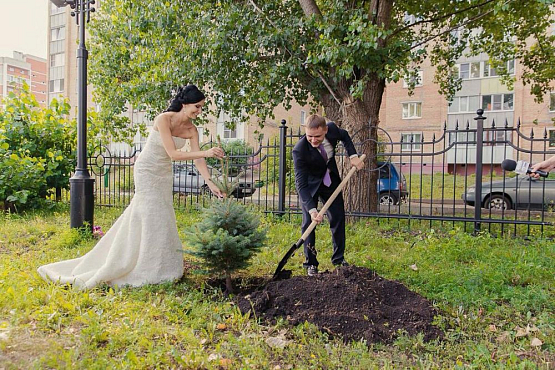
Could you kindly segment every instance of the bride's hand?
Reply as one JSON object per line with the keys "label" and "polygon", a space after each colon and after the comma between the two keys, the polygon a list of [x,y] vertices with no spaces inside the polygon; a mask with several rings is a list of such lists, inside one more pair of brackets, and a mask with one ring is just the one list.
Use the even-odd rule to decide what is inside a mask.
{"label": "bride's hand", "polygon": [[205,156],[208,157],[223,158],[225,155],[225,153],[223,149],[219,147],[214,147],[205,151]]}
{"label": "bride's hand", "polygon": [[215,195],[219,198],[225,198],[225,194],[223,194],[219,188],[210,180],[207,183],[208,186],[214,195]]}

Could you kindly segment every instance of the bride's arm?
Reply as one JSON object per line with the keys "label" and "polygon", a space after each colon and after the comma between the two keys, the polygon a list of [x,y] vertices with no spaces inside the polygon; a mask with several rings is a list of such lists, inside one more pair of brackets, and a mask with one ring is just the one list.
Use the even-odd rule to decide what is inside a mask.
{"label": "bride's arm", "polygon": [[174,161],[194,160],[212,157],[220,158],[224,156],[223,149],[215,147],[205,151],[201,151],[198,145],[198,132],[194,129],[194,134],[196,133],[197,150],[192,149],[191,151],[187,152],[177,150],[171,134],[169,117],[164,115],[159,115],[155,120],[155,125],[160,133],[163,145],[169,157]]}
{"label": "bride's arm", "polygon": [[[210,174],[206,162],[204,158],[199,158],[194,160],[195,165],[201,175],[204,179],[206,183],[214,194],[219,197],[223,197],[221,190],[217,188],[215,184],[212,182]],[[191,153],[198,152],[200,151],[198,131],[195,129],[192,136],[189,140],[190,143]],[[217,149],[223,152],[222,148],[210,148],[212,149]]]}

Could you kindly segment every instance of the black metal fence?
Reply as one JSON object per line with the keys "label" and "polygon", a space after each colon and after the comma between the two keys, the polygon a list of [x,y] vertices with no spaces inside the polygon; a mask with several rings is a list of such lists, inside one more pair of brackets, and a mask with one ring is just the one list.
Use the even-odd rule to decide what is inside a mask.
{"label": "black metal fence", "polygon": [[[494,235],[544,236],[552,237],[555,233],[552,223],[555,219],[555,176],[538,180],[502,170],[501,162],[506,159],[531,163],[542,160],[554,154],[550,149],[547,131],[537,138],[532,130],[528,135],[523,133],[519,124],[514,127],[506,122],[501,126],[489,121],[479,112],[475,120],[448,127],[446,123],[440,133],[426,139],[423,134],[400,135],[399,140],[392,140],[389,133],[380,130],[378,166],[368,171],[380,171],[377,186],[379,206],[376,212],[347,211],[350,216],[371,218],[397,228],[417,228],[452,227],[475,233],[486,231]],[[283,120],[277,137],[261,142],[255,150],[242,149],[226,153],[230,161],[230,175],[238,184],[234,195],[238,201],[255,204],[264,212],[287,217],[300,213],[299,201],[294,184],[294,172],[291,154],[292,148],[302,135],[300,129],[290,130]],[[127,206],[133,194],[133,164],[140,152],[140,147],[130,154],[112,154],[103,146],[97,154],[89,159],[95,180],[95,201],[97,205],[114,206]],[[175,162],[174,167],[174,199],[179,208],[207,206],[211,195],[192,162]],[[345,158],[341,146],[335,154],[341,163]],[[211,167],[212,175],[219,176],[218,165]],[[353,194],[346,194],[346,204]],[[212,146],[212,141],[203,145]],[[352,137],[356,145],[356,134]]]}

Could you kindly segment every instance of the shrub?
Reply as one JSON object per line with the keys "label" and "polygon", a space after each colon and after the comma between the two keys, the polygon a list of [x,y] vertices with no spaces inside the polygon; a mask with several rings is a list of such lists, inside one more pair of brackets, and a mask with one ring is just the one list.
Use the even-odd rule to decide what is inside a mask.
{"label": "shrub", "polygon": [[71,172],[75,166],[75,125],[70,124],[67,117],[70,107],[67,102],[54,99],[48,108],[41,107],[29,90],[29,86],[25,85],[17,96],[12,91],[4,101],[5,108],[0,110],[0,145],[1,149],[0,166],[3,173],[0,182],[0,202],[4,202],[4,207],[13,205],[30,206],[29,200],[35,198],[48,198],[55,189],[58,195],[62,188],[69,189],[69,179]]}
{"label": "shrub", "polygon": [[2,136],[0,136],[0,200],[4,210],[9,210],[16,211],[28,204],[29,201],[40,192],[40,189],[47,185],[43,174],[45,170],[43,159],[31,157],[25,154],[9,150],[9,146],[6,142],[2,142]]}

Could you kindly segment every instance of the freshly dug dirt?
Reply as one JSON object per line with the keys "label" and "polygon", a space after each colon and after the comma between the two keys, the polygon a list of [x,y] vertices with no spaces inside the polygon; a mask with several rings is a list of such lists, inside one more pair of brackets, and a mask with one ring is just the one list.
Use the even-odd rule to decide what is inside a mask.
{"label": "freshly dug dirt", "polygon": [[284,317],[293,325],[307,321],[314,324],[332,336],[338,336],[347,342],[353,340],[357,341],[363,339],[368,343],[381,342],[392,342],[400,329],[412,336],[422,332],[426,341],[442,337],[442,332],[432,324],[433,317],[438,313],[431,303],[421,296],[409,290],[399,282],[386,280],[367,268],[352,266],[345,266],[313,277],[297,276],[283,280],[270,282],[264,288],[238,298],[238,306],[244,314],[254,309],[257,316],[267,321],[272,322],[279,317]]}

